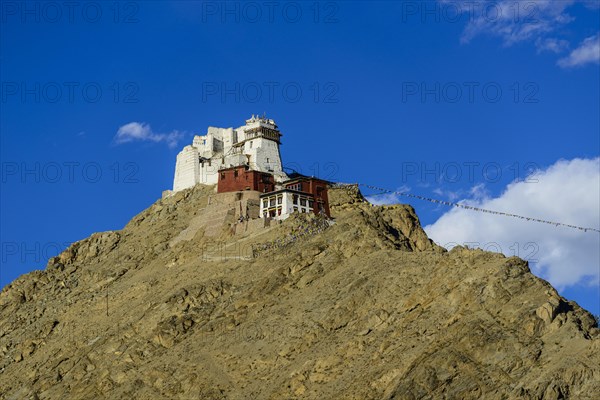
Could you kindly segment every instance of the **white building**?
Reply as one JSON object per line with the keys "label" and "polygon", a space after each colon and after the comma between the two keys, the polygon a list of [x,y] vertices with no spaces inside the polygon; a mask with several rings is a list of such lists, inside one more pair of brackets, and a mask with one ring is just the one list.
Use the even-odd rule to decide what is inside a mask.
{"label": "white building", "polygon": [[279,147],[281,134],[274,120],[253,115],[244,126],[237,128],[223,128],[209,127],[206,135],[202,136],[196,135],[192,144],[184,147],[177,157],[173,189],[173,193],[191,187],[199,183],[212,185],[218,183],[218,173],[220,169],[243,165],[249,165],[250,169],[273,174],[276,182],[281,182],[287,179],[287,175],[283,171]]}
{"label": "white building", "polygon": [[260,195],[260,217],[264,218],[285,219],[294,212],[305,213],[312,213],[314,209],[314,197],[312,194],[289,189],[280,190]]}

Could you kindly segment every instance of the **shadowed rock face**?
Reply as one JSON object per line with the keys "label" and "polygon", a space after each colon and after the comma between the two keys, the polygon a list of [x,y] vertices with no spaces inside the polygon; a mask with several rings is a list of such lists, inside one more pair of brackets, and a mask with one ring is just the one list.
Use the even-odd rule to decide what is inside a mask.
{"label": "shadowed rock face", "polygon": [[592,399],[600,390],[600,335],[591,314],[563,298],[546,282],[532,275],[524,261],[478,250],[456,248],[448,253],[427,238],[411,206],[370,206],[354,188],[330,190],[331,206],[337,223],[317,234],[305,235],[284,246],[272,248],[251,259],[252,247],[290,236],[314,223],[314,216],[295,216],[282,223],[243,235],[207,237],[200,228],[189,240],[173,241],[206,207],[213,188],[199,186],[158,202],[134,218],[123,230],[95,234],[50,260],[45,270],[23,275],[0,293],[0,399],[118,398],[159,399],[274,399],[289,398],[394,399],[455,398]]}

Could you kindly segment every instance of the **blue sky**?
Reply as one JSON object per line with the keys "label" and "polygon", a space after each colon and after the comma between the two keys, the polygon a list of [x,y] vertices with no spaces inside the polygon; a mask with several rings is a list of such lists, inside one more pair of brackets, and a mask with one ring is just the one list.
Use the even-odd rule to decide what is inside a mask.
{"label": "blue sky", "polygon": [[[172,186],[176,154],[196,134],[204,134],[207,126],[238,127],[253,113],[265,113],[276,120],[284,135],[282,149],[283,162],[303,172],[342,182],[361,182],[447,200],[499,207],[508,212],[528,212],[533,217],[598,228],[600,129],[600,12],[597,1],[423,2],[197,2],[193,1],[91,2],[0,2],[0,115],[2,172],[0,285],[5,286],[22,273],[45,267],[46,259],[70,243],[98,231],[118,229]],[[476,220],[472,215],[460,214],[461,236],[452,230],[457,218],[446,207],[410,200],[432,237],[442,245],[454,236],[490,249],[497,243],[504,253],[516,253],[533,261],[532,270],[558,287],[562,294],[600,315],[598,235],[504,219]],[[134,121],[145,127],[139,137],[126,142],[114,140],[119,128]],[[406,201],[390,195],[383,202]],[[540,179],[525,179],[534,171]]]}

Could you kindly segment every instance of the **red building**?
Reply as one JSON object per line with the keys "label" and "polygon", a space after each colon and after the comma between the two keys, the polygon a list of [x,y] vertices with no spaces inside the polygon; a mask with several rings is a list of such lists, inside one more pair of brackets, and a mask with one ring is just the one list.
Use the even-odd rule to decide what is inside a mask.
{"label": "red building", "polygon": [[[289,174],[289,180],[282,183],[276,191],[273,174],[253,170],[247,165],[242,165],[219,170],[217,193],[251,190],[261,192],[261,214],[265,212],[269,215],[285,218],[294,211],[303,212],[312,212],[316,214],[324,213],[329,218],[330,213],[327,190],[330,182],[318,178],[306,176],[296,173]],[[267,204],[262,204],[266,200]]]}
{"label": "red building", "polygon": [[252,190],[262,192],[270,192],[275,190],[273,175],[266,173],[249,169],[249,166],[245,165],[241,165],[220,170],[218,179],[217,192],[219,193],[237,191]]}
{"label": "red building", "polygon": [[329,182],[318,178],[305,176],[298,174],[290,174],[291,179],[283,183],[285,189],[293,190],[301,192],[312,194],[315,203],[313,209],[314,214],[318,214],[322,211],[330,218],[330,214],[327,191]]}

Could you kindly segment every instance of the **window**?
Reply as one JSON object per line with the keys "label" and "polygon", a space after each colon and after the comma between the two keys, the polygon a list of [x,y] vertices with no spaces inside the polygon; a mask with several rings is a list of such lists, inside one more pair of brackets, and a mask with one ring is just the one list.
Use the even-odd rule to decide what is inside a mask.
{"label": "window", "polygon": [[314,208],[314,202],[313,200],[309,200],[308,202],[308,206],[311,208]]}
{"label": "window", "polygon": [[288,189],[299,191],[302,191],[302,185],[301,183],[298,183],[294,184],[287,186]]}
{"label": "window", "polygon": [[269,205],[270,207],[274,207],[276,205],[275,202],[276,201],[275,198],[270,198]]}
{"label": "window", "polygon": [[294,212],[298,212],[298,207],[294,206],[293,209]]}
{"label": "window", "polygon": [[249,148],[252,148],[253,147],[253,143],[251,140],[249,143]]}
{"label": "window", "polygon": [[298,204],[298,195],[294,194],[293,197],[293,204]]}
{"label": "window", "polygon": [[234,177],[238,177],[238,171],[236,170],[234,170]]}
{"label": "window", "polygon": [[282,212],[282,208],[277,208],[277,215],[280,216]]}
{"label": "window", "polygon": [[263,199],[263,208],[267,208],[268,206],[268,201],[267,199]]}
{"label": "window", "polygon": [[277,204],[280,205],[282,204],[282,196],[278,196],[277,199]]}
{"label": "window", "polygon": [[225,173],[221,173],[221,180],[224,180],[225,178]]}
{"label": "window", "polygon": [[301,206],[305,206],[307,205],[306,202],[306,198],[300,198],[300,204]]}

